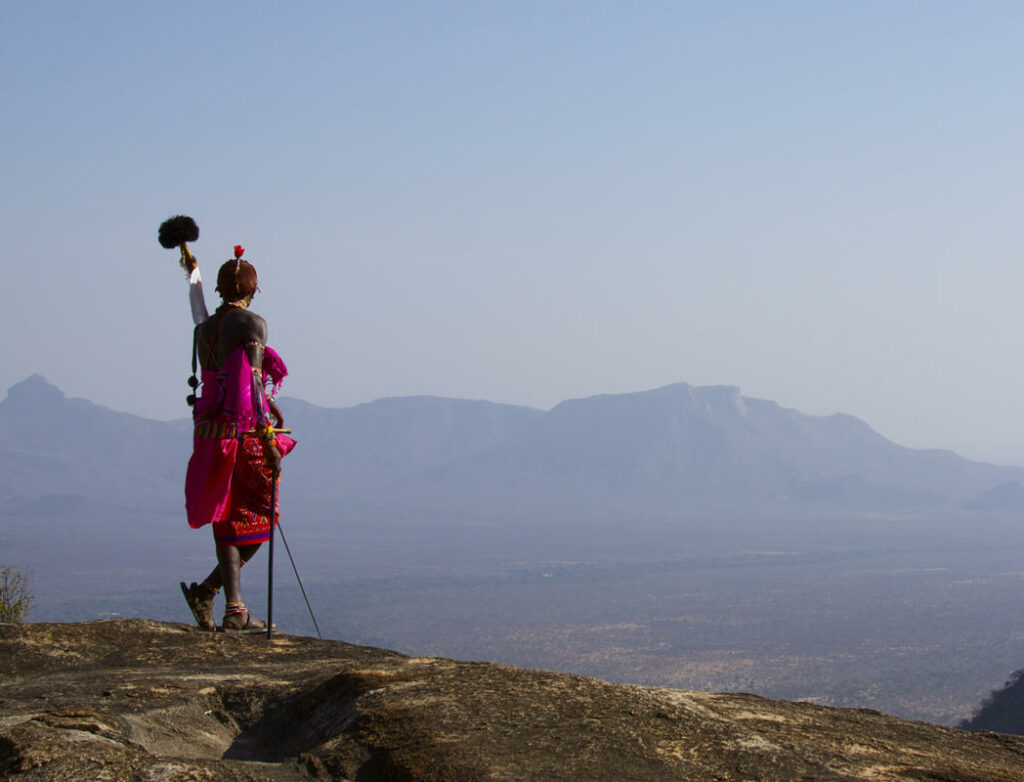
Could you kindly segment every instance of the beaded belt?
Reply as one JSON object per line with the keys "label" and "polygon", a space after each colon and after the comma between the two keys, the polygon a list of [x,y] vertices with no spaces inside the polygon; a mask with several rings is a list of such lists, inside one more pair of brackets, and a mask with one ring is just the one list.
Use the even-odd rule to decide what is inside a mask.
{"label": "beaded belt", "polygon": [[229,422],[215,421],[204,421],[196,424],[194,430],[195,437],[206,439],[237,439],[238,435],[238,429],[237,424]]}

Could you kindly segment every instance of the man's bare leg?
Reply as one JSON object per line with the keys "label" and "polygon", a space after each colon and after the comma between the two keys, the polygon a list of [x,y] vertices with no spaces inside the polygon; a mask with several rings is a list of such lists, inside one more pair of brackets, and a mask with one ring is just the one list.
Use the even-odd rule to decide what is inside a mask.
{"label": "man's bare leg", "polygon": [[[259,549],[260,544],[251,544],[246,546],[218,545],[217,549],[219,581],[224,589],[226,605],[222,627],[225,631],[257,631],[266,627],[263,623],[253,619],[242,600],[241,580],[240,573],[241,568]],[[213,585],[207,585],[208,590]]]}
{"label": "man's bare leg", "polygon": [[240,568],[259,550],[260,544],[253,544],[245,546],[216,546],[218,564],[202,583],[188,585],[181,583],[183,593],[199,626],[203,629],[213,631],[216,627],[213,616],[214,600],[221,588],[225,588],[227,603],[241,603]]}
{"label": "man's bare leg", "polygon": [[221,545],[216,546],[218,564],[201,584],[214,593],[222,588],[225,592],[225,598],[227,602],[241,602],[240,568],[259,550],[261,544],[256,543],[245,546]]}

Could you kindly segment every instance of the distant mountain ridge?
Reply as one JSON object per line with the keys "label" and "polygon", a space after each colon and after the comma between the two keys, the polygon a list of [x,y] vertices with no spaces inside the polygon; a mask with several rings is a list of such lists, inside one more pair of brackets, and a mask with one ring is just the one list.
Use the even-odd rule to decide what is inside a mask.
{"label": "distant mountain ridge", "polygon": [[1024,469],[974,463],[948,451],[907,449],[889,441],[851,415],[812,416],[786,409],[773,402],[744,397],[732,386],[695,387],[681,383],[648,391],[564,401],[512,437],[483,452],[417,476],[417,480],[480,490],[512,498],[529,496],[572,503],[585,498],[590,503],[666,511],[697,506],[733,506],[777,502],[863,508],[961,505],[999,485],[1020,484]]}
{"label": "distant mountain ridge", "polygon": [[[325,408],[287,397],[280,403],[300,445],[286,462],[288,497],[310,507],[337,507],[350,504],[453,510],[524,509],[550,508],[586,512],[602,509],[668,512],[710,508],[755,508],[770,504],[806,508],[873,509],[999,508],[1023,495],[1024,469],[971,462],[949,451],[915,450],[896,445],[849,415],[810,416],[768,401],[744,397],[732,386],[695,387],[681,383],[647,391],[567,400],[546,412],[525,407],[437,397],[386,398],[348,408]],[[74,508],[74,496],[115,507],[181,507],[182,479],[190,448],[190,421],[159,422],[115,412],[81,399],[70,399],[37,374],[12,387],[0,405],[0,499],[10,512],[38,513],[40,507]]]}
{"label": "distant mountain ridge", "polygon": [[62,391],[37,374],[11,387],[0,405],[0,430],[3,442],[0,446],[0,499],[10,506],[29,505],[44,497],[87,498],[120,507],[145,507],[153,503],[164,504],[181,496],[182,460],[188,458],[190,425],[187,421],[160,422],[110,410],[83,399],[68,399]]}

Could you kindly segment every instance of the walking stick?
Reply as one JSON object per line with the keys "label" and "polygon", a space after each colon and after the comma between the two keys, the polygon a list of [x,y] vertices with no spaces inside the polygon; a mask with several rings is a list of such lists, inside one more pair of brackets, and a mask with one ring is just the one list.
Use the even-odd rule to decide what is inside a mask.
{"label": "walking stick", "polygon": [[[270,549],[267,556],[266,575],[266,637],[268,641],[273,637],[273,529],[278,523],[278,479],[281,474],[270,476]],[[272,429],[273,433],[292,433],[292,429]],[[256,430],[245,433],[254,434]]]}
{"label": "walking stick", "polygon": [[[268,558],[268,599],[267,636],[268,640],[272,638],[273,584],[273,560],[275,529],[279,523],[277,517],[277,475],[272,478],[271,493],[271,517]],[[282,527],[280,531],[292,567],[318,636],[322,641],[322,635],[286,538]],[[292,429],[281,429],[273,428],[274,433],[291,433]]]}
{"label": "walking stick", "polygon": [[267,638],[269,641],[272,637],[273,619],[272,621],[273,603],[273,572],[274,534],[277,518],[277,475],[272,476],[270,511],[271,517],[269,544],[268,567],[268,604],[267,627]]}

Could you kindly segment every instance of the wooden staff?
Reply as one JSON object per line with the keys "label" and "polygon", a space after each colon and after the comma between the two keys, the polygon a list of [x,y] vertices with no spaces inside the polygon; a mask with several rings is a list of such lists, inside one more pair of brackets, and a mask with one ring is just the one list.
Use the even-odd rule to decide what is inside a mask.
{"label": "wooden staff", "polygon": [[268,565],[268,602],[267,625],[267,639],[271,640],[273,629],[273,575],[274,535],[277,518],[276,506],[277,504],[277,475],[272,476],[271,497],[271,518],[269,544]]}
{"label": "wooden staff", "polygon": [[[267,625],[267,640],[272,639],[273,625],[273,565],[275,529],[277,520],[277,493],[278,475],[272,475],[271,482],[270,522],[268,561],[268,602]],[[270,427],[270,431],[274,434],[279,433],[291,433],[292,429],[282,429]]]}

